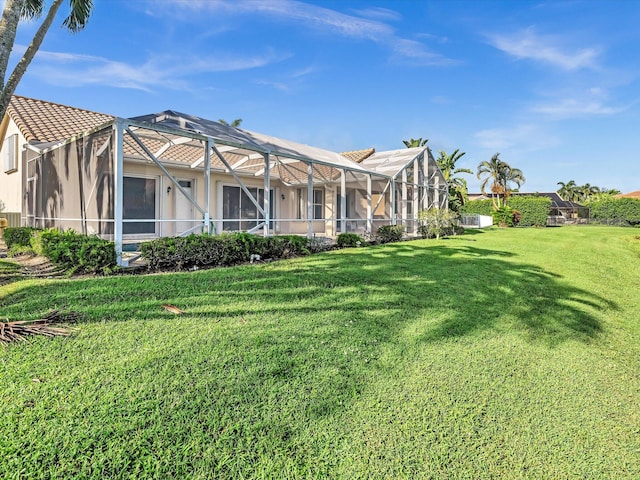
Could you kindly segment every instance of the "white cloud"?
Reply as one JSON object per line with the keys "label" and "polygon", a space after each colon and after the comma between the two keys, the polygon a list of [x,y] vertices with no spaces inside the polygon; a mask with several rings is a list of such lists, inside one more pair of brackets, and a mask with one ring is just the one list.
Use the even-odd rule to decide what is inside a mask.
{"label": "white cloud", "polygon": [[600,53],[597,48],[582,48],[571,51],[562,45],[560,37],[539,35],[531,28],[509,35],[489,35],[489,43],[500,50],[519,59],[529,59],[553,65],[562,69],[570,71],[588,68],[597,68],[596,62]]}
{"label": "white cloud", "polygon": [[366,9],[354,10],[354,13],[363,17],[382,20],[397,21],[402,19],[402,16],[397,12],[386,8],[378,7],[371,7]]}
{"label": "white cloud", "polygon": [[[400,17],[395,11],[381,8],[371,8],[357,12],[361,16],[344,14],[335,10],[295,0],[166,0],[162,5],[163,9],[170,8],[172,13],[176,12],[185,22],[194,16],[199,19],[204,14],[252,15],[268,15],[293,24],[299,24],[325,32],[330,32],[347,37],[367,40],[388,47],[396,55],[395,60],[410,60],[413,65],[449,65],[458,63],[438,53],[430,51],[424,44],[398,35],[394,28],[382,20],[395,20]],[[159,11],[155,10],[153,15],[160,15]]]}
{"label": "white cloud", "polygon": [[477,132],[474,136],[481,147],[493,151],[503,151],[512,149],[516,149],[529,152],[543,150],[559,144],[559,140],[553,135],[536,125],[528,124],[523,124],[507,128],[500,128],[488,129]]}
{"label": "white cloud", "polygon": [[616,107],[607,105],[608,99],[608,92],[604,89],[600,87],[592,87],[583,92],[572,93],[572,94],[532,106],[530,110],[535,113],[540,113],[558,119],[571,118],[589,116],[601,116],[614,115],[626,110],[631,106]]}
{"label": "white cloud", "polygon": [[539,105],[532,108],[532,112],[546,114],[558,118],[566,118],[596,115],[611,115],[619,113],[627,109],[629,107],[615,107],[607,106],[597,100],[585,101],[569,98],[556,103],[544,105]]}
{"label": "white cloud", "polygon": [[[268,51],[260,55],[248,56],[213,54],[209,57],[193,56],[180,57],[167,55],[153,57],[141,64],[132,64],[97,56],[83,55],[61,52],[53,52],[40,50],[29,71],[30,75],[36,75],[48,83],[67,86],[102,85],[113,87],[151,91],[160,87],[177,89],[188,88],[187,78],[192,75],[202,73],[235,71],[259,68],[283,60],[287,56]],[[24,50],[24,46],[20,46],[17,51]]]}

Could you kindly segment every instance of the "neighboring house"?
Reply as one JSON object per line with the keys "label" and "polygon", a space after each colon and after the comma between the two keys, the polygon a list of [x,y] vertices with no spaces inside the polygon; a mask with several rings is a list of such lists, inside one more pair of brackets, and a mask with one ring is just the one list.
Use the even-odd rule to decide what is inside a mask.
{"label": "neighboring house", "polygon": [[2,154],[5,161],[0,177],[0,199],[4,200],[7,211],[19,213],[23,225],[65,228],[114,240],[120,260],[123,243],[198,232],[248,231],[265,234],[294,234],[334,236],[342,232],[374,232],[381,225],[404,224],[409,234],[417,234],[417,216],[420,209],[447,207],[448,187],[428,147],[379,152],[369,149],[342,154],[224,125],[199,117],[172,111],[126,119],[23,97],[15,96],[2,123]]}
{"label": "neighboring house", "polygon": [[640,190],[636,190],[638,191],[629,192],[629,193],[615,195],[615,198],[629,198],[640,199]]}
{"label": "neighboring house", "polygon": [[[509,197],[528,196],[540,196],[550,198],[551,202],[550,209],[547,221],[547,225],[553,225],[567,223],[579,223],[588,221],[588,208],[578,203],[565,200],[556,192],[537,192],[533,193],[511,192]],[[469,200],[480,200],[491,199],[491,194],[474,193],[468,195]]]}

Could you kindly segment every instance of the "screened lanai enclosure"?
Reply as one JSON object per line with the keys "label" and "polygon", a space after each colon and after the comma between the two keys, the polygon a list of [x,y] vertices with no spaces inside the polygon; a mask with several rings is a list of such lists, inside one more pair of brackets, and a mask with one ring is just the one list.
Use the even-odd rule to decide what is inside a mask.
{"label": "screened lanai enclosure", "polygon": [[124,245],[164,236],[243,231],[265,235],[289,234],[334,237],[343,232],[374,233],[381,225],[402,224],[409,235],[417,233],[418,211],[429,208],[447,208],[448,187],[428,148],[414,148],[375,153],[358,163],[338,153],[228,126],[205,119],[171,111],[129,119],[119,118],[76,137],[52,144],[30,145],[25,158],[24,179],[26,189],[23,221],[25,225],[69,229],[115,241],[120,265]]}

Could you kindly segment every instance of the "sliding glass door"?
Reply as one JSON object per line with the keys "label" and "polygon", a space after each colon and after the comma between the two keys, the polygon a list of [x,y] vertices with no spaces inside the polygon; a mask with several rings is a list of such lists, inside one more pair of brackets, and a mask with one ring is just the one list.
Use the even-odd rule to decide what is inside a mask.
{"label": "sliding glass door", "polygon": [[[249,197],[242,188],[235,186],[223,186],[223,230],[228,231],[245,231],[256,227],[264,218],[253,201]],[[248,188],[248,190],[262,207],[264,204],[264,194],[265,190],[261,188]],[[270,192],[271,217],[273,217],[275,209],[274,194],[273,188]],[[273,220],[268,228],[273,229]]]}

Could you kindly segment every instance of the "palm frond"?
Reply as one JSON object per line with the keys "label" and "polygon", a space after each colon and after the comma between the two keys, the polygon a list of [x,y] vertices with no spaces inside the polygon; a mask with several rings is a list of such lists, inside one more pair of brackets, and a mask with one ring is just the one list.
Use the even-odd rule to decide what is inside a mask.
{"label": "palm frond", "polygon": [[53,310],[45,315],[42,319],[28,321],[0,322],[0,342],[5,343],[9,343],[15,341],[27,341],[28,336],[40,335],[52,337],[55,336],[67,336],[71,334],[69,328],[53,325],[71,323],[77,321],[81,316],[77,313],[73,312],[67,313],[60,312],[59,310]]}

